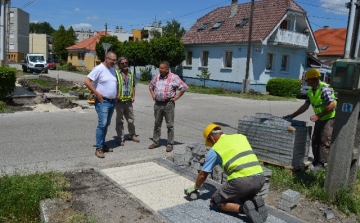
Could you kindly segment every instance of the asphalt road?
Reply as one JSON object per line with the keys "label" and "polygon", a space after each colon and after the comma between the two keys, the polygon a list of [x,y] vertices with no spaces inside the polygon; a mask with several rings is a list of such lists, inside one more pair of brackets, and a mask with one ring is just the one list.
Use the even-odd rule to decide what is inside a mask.
{"label": "asphalt road", "polygon": [[[105,168],[113,167],[158,157],[165,157],[172,154],[165,151],[167,134],[166,133],[165,120],[162,127],[162,146],[153,150],[146,149],[151,143],[154,122],[153,109],[153,103],[146,85],[138,84],[134,106],[136,131],[139,136],[140,143],[126,141],[125,146],[121,147],[117,145],[114,139],[115,133],[115,114],[109,127],[106,141],[115,148],[113,153],[107,153],[105,159],[99,159],[94,155],[95,131],[97,120],[96,111],[92,108],[73,112],[69,111],[53,112],[20,112],[12,114],[0,114],[0,173],[11,173],[15,171],[28,171],[28,172],[57,170],[61,171],[68,170],[83,169],[92,167]],[[203,129],[209,122],[216,122],[222,125],[225,133],[231,134],[237,132],[238,121],[245,115],[253,115],[257,113],[270,113],[277,116],[282,116],[292,112],[302,105],[303,99],[295,102],[249,100],[236,98],[189,93],[185,93],[181,99],[176,102],[175,117],[175,151],[188,143],[197,142],[203,142]],[[61,78],[83,83],[85,76],[68,72],[58,71],[49,71],[47,76],[56,77],[57,72]],[[311,125],[309,118],[312,113],[311,108],[308,111],[296,118],[299,120],[306,121]]]}

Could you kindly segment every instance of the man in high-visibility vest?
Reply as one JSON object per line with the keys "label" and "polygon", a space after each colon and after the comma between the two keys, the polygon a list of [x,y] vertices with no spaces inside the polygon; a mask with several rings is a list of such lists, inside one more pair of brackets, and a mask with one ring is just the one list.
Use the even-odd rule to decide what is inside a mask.
{"label": "man in high-visibility vest", "polygon": [[327,84],[323,82],[319,79],[321,75],[318,69],[311,69],[306,72],[305,76],[307,84],[312,87],[308,91],[307,97],[304,104],[295,112],[283,117],[286,118],[294,118],[299,115],[303,113],[312,105],[314,113],[309,119],[315,123],[314,129],[312,137],[312,151],[314,156],[312,172],[316,172],[324,169],[324,166],[327,161],[329,154],[335,115],[335,109],[337,104],[335,95],[333,89]]}
{"label": "man in high-visibility vest", "polygon": [[129,71],[128,63],[128,59],[125,57],[120,57],[118,61],[118,67],[121,69],[116,71],[118,83],[118,95],[116,103],[116,125],[115,129],[120,140],[118,142],[120,146],[124,146],[125,139],[124,136],[124,117],[127,122],[129,134],[129,140],[136,142],[140,141],[136,136],[135,130],[134,119],[133,104],[135,100],[135,91],[136,79],[132,71]]}
{"label": "man in high-visibility vest", "polygon": [[219,164],[227,175],[227,182],[220,187],[212,196],[210,205],[218,206],[222,211],[239,213],[244,214],[254,223],[262,223],[266,221],[267,217],[267,210],[263,199],[257,195],[265,183],[265,178],[263,174],[263,170],[245,135],[239,134],[235,134],[229,135],[223,134],[222,129],[219,125],[213,124],[209,124],[204,130],[205,145],[212,147],[206,155],[206,159],[201,171],[198,174],[195,184],[186,189],[186,194],[190,196],[192,193],[196,193],[207,178],[208,174],[212,172],[213,167]]}

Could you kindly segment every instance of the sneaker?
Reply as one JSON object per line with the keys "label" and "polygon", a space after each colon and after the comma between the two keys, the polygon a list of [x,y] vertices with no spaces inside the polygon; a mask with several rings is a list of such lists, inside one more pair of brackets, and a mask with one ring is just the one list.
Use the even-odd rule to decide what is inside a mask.
{"label": "sneaker", "polygon": [[105,156],[102,148],[98,148],[97,150],[96,148],[95,155],[99,158],[105,158]]}
{"label": "sneaker", "polygon": [[255,207],[263,221],[264,222],[266,222],[266,220],[268,216],[267,207],[266,209],[265,203],[262,197],[258,196],[255,196],[252,200],[253,204],[254,202]]}
{"label": "sneaker", "polygon": [[103,145],[103,152],[113,152],[113,148],[108,147],[107,145]]}
{"label": "sneaker", "polygon": [[124,140],[119,140],[118,143],[120,146],[124,146]]}
{"label": "sneaker", "polygon": [[166,152],[171,152],[173,150],[173,146],[171,145],[167,145],[166,150]]}
{"label": "sneaker", "polygon": [[325,167],[321,164],[316,165],[318,166],[313,167],[310,171],[315,173],[321,171],[325,169]]}
{"label": "sneaker", "polygon": [[159,145],[154,143],[152,144],[147,148],[150,149],[154,149],[158,147],[159,147]]}
{"label": "sneaker", "polygon": [[256,210],[254,203],[251,201],[249,200],[245,202],[243,207],[245,215],[250,219],[251,223],[263,223],[262,219],[258,212]]}
{"label": "sneaker", "polygon": [[135,142],[140,142],[140,141],[135,135],[131,137],[129,137],[129,140],[131,140]]}

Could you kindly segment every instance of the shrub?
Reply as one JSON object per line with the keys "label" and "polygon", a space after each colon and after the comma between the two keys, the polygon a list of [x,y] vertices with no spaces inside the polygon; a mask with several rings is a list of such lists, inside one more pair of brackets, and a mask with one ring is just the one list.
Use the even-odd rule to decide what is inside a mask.
{"label": "shrub", "polygon": [[296,97],[300,96],[301,80],[297,79],[285,78],[271,78],[266,85],[266,91],[268,91],[270,95],[285,97]]}
{"label": "shrub", "polygon": [[0,67],[0,98],[5,98],[12,94],[14,92],[16,79],[16,68],[2,67]]}
{"label": "shrub", "polygon": [[140,68],[141,77],[140,78],[141,81],[150,81],[152,76],[151,72],[152,68],[150,67],[146,67],[143,69],[144,68]]}

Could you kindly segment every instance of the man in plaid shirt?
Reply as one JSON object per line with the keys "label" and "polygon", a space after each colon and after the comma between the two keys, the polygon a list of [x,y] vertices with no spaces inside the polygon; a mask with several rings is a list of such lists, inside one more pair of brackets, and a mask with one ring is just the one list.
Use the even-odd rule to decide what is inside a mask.
{"label": "man in plaid shirt", "polygon": [[[154,106],[154,110],[155,122],[153,134],[153,143],[147,148],[152,149],[156,148],[160,146],[159,141],[160,141],[161,129],[162,122],[164,117],[167,124],[168,134],[168,140],[166,150],[167,152],[171,152],[173,150],[174,140],[174,115],[175,103],[185,92],[189,87],[181,80],[179,76],[175,74],[170,72],[170,64],[166,61],[162,61],[159,67],[159,74],[155,75],[151,81],[149,85],[150,94],[155,102]],[[180,93],[176,94],[176,91],[177,87]]]}

